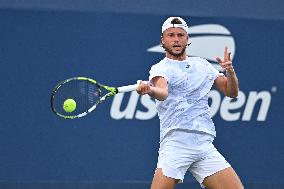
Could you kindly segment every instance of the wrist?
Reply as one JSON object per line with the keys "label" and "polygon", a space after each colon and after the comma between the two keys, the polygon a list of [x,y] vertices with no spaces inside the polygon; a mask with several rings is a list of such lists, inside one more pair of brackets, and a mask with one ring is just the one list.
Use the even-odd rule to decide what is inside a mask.
{"label": "wrist", "polygon": [[147,94],[152,97],[154,94],[153,87],[151,85]]}
{"label": "wrist", "polygon": [[230,68],[226,70],[226,74],[231,75],[235,73],[235,71],[233,67]]}

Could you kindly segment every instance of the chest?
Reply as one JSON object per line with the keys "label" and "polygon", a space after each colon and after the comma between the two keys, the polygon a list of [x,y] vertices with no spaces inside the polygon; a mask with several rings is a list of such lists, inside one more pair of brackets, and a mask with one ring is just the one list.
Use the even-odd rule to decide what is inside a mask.
{"label": "chest", "polygon": [[196,90],[200,87],[203,82],[206,82],[206,80],[210,74],[209,75],[208,71],[205,66],[195,65],[197,64],[192,64],[190,65],[179,65],[170,71],[171,72],[171,76],[169,80],[169,91],[186,93]]}

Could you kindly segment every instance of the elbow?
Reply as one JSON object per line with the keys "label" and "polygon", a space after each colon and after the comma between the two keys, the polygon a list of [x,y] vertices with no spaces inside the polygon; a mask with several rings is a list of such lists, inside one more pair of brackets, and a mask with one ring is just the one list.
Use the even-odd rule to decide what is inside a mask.
{"label": "elbow", "polygon": [[237,98],[238,96],[238,94],[233,94],[228,97],[232,98]]}
{"label": "elbow", "polygon": [[160,100],[159,98],[159,101],[163,101],[167,99],[168,95],[163,96]]}
{"label": "elbow", "polygon": [[237,98],[238,96],[238,90],[237,90],[235,91],[234,91],[228,94],[225,95],[228,97],[233,98]]}
{"label": "elbow", "polygon": [[163,101],[167,99],[167,96],[166,96],[159,101]]}
{"label": "elbow", "polygon": [[163,101],[167,99],[168,95],[168,92],[166,92],[162,95],[161,95],[159,99],[157,100],[162,101]]}

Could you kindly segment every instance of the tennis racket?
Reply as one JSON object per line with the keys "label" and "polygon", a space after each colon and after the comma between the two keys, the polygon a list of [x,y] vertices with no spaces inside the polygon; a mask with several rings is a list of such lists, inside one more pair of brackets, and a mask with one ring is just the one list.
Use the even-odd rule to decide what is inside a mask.
{"label": "tennis racket", "polygon": [[[99,83],[95,80],[90,78],[84,77],[73,77],[75,78],[70,78],[60,82],[53,90],[51,96],[51,108],[54,113],[58,116],[62,118],[69,119],[73,119],[82,117],[87,115],[96,109],[97,105],[104,101],[108,98],[120,93],[130,92],[136,90],[137,84],[118,87],[110,87]],[[76,107],[70,111],[66,111],[65,103],[68,99],[72,101],[71,105]]]}

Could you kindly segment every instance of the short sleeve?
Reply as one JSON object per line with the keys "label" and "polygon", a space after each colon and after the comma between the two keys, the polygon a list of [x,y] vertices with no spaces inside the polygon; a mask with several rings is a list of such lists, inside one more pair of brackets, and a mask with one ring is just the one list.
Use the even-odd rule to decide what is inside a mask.
{"label": "short sleeve", "polygon": [[155,64],[157,65],[153,65],[150,70],[149,73],[149,79],[150,83],[151,81],[154,77],[160,76],[164,78],[168,81],[169,81],[169,75],[167,70],[167,66],[165,65],[159,64]]}
{"label": "short sleeve", "polygon": [[220,72],[215,68],[214,68],[212,64],[210,63],[205,59],[203,59],[204,62],[206,66],[206,70],[209,72],[207,73],[211,75],[215,78],[216,78],[220,76],[224,76],[224,74]]}

